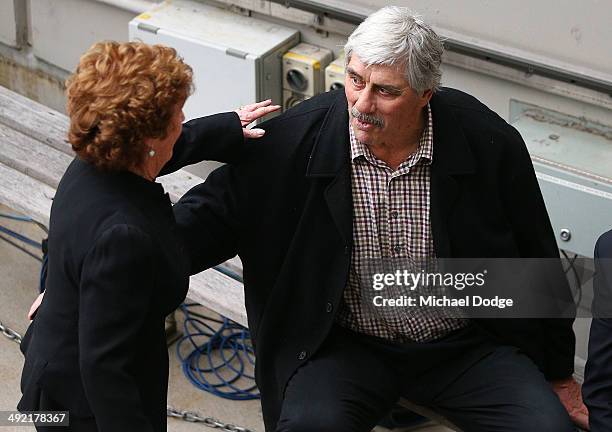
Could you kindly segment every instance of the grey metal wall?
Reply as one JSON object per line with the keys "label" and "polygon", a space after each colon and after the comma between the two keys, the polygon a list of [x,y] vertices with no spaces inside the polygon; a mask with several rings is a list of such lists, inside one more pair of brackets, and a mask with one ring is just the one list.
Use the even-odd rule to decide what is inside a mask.
{"label": "grey metal wall", "polygon": [[368,13],[389,4],[409,7],[423,16],[441,32],[485,44],[497,45],[508,51],[545,59],[552,63],[569,66],[578,70],[588,69],[608,76],[612,75],[612,0],[552,0],[516,0],[512,1],[500,0],[397,0],[392,2],[383,0],[332,0],[318,3],[349,11]]}

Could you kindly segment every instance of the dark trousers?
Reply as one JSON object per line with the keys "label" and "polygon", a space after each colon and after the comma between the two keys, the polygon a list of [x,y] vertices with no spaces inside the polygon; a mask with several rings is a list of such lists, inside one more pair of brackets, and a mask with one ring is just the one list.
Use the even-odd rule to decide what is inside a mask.
{"label": "dark trousers", "polygon": [[[79,418],[69,414],[69,426],[64,427],[58,426],[36,426],[36,430],[39,432],[59,432],[63,431],[80,432],[97,432],[98,430],[94,417],[84,418]],[[43,390],[40,395],[39,411],[66,411],[66,408],[47,396]]]}
{"label": "dark trousers", "polygon": [[316,431],[320,432],[369,431],[386,412],[402,397],[438,412],[466,432],[485,432],[504,431],[571,432],[575,430],[567,413],[548,383],[532,361],[512,347],[496,345],[475,327],[471,326],[437,341],[429,343],[393,344],[378,338],[364,336],[336,327],[318,354],[297,370],[287,385],[277,432]]}

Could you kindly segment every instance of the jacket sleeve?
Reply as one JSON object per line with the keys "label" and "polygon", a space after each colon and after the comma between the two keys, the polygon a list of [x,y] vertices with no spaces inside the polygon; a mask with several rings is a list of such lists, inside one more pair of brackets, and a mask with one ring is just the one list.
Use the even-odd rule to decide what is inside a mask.
{"label": "jacket sleeve", "polygon": [[[594,318],[591,325],[588,349],[588,359],[585,370],[585,379],[582,390],[585,404],[588,408],[590,428],[592,432],[608,431],[612,422],[612,320],[609,315],[610,295],[612,288],[612,269],[610,265],[612,257],[612,230],[602,236],[598,241],[595,248],[595,266],[596,272],[594,276],[594,294],[593,311],[599,309],[602,317]],[[597,305],[598,302],[605,305]]]}
{"label": "jacket sleeve", "polygon": [[[509,153],[506,165],[510,169],[509,180],[505,189],[505,207],[521,258],[559,258],[559,252],[552,227],[531,159],[522,137],[513,127],[509,127],[507,134],[509,145]],[[539,333],[541,342],[540,347],[541,353],[537,356],[543,360],[539,365],[548,380],[555,380],[570,377],[574,371],[575,337],[572,326],[574,319],[558,318],[537,319],[539,330],[533,329],[534,335]],[[558,272],[550,276],[549,286],[542,289],[548,289],[550,296],[566,304],[573,302],[569,286],[559,263]]]}
{"label": "jacket sleeve", "polygon": [[206,160],[228,163],[233,163],[240,160],[244,149],[245,141],[239,117],[235,112],[228,112],[199,118],[189,121],[183,125],[182,132],[174,147],[172,159],[166,163],[159,175],[162,176],[178,170],[186,166]]}
{"label": "jacket sleeve", "polygon": [[[81,274],[78,324],[80,373],[86,395],[100,431],[153,431],[152,426],[145,414],[139,390],[133,372],[136,366],[136,354],[137,341],[151,303],[151,287],[153,283],[153,270],[152,243],[150,238],[136,228],[125,225],[116,225],[103,233],[92,247],[84,260]],[[157,380],[161,377],[150,377]]]}
{"label": "jacket sleeve", "polygon": [[559,258],[559,253],[550,221],[529,153],[522,138],[516,129],[510,126],[507,137],[509,152],[506,162],[509,169],[509,180],[506,184],[505,193],[506,201],[505,206],[513,231],[514,235],[521,257],[528,258]]}
{"label": "jacket sleeve", "polygon": [[196,186],[187,192],[173,207],[177,226],[191,259],[191,274],[194,274],[232,258],[239,252],[238,247],[241,227],[240,218],[244,201],[240,195],[244,193],[244,187],[238,187],[237,167],[233,165],[225,165],[212,172],[204,183]]}

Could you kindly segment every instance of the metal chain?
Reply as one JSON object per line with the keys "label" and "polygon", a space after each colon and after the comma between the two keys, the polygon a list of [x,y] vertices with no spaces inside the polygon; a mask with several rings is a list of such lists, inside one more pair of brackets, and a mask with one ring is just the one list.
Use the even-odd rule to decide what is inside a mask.
{"label": "metal chain", "polygon": [[225,432],[254,432],[252,430],[231,424],[224,423],[212,417],[205,417],[197,413],[189,411],[180,411],[169,406],[167,406],[167,416],[181,419],[181,420],[193,423],[201,423],[211,428],[215,428]]}
{"label": "metal chain", "polygon": [[0,332],[6,337],[10,340],[19,344],[20,344],[22,340],[22,336],[18,333],[10,328],[3,325],[1,321],[0,322]]}
{"label": "metal chain", "polygon": [[[212,417],[205,417],[197,413],[189,411],[180,411],[169,406],[167,408],[167,416],[181,419],[182,420],[193,423],[200,423],[211,428],[215,428],[225,432],[255,432],[249,429],[238,426],[232,424],[224,423]],[[8,327],[4,326],[0,320],[0,332],[7,338],[18,344],[20,344],[22,340],[22,335]]]}

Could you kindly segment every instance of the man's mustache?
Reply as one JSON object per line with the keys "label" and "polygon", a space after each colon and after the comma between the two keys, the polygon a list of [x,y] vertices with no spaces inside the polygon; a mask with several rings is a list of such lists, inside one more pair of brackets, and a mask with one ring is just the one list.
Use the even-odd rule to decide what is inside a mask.
{"label": "man's mustache", "polygon": [[378,117],[372,115],[361,113],[353,106],[350,111],[352,116],[358,120],[365,123],[369,123],[380,128],[384,128],[384,120]]}

